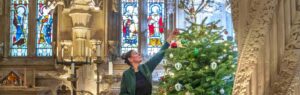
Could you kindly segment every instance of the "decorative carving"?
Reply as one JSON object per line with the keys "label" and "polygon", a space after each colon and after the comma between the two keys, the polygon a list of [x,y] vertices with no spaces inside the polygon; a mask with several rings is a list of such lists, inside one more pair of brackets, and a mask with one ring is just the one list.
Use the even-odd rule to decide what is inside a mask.
{"label": "decorative carving", "polygon": [[64,2],[65,8],[69,8],[71,6],[72,2],[72,0],[64,0]]}
{"label": "decorative carving", "polygon": [[[283,59],[281,64],[280,65],[281,69],[280,67],[279,73],[275,81],[272,85],[273,89],[272,87],[273,94],[271,95],[292,95],[294,92],[294,86],[295,88],[298,84],[299,86],[299,79],[300,73],[299,75],[300,69],[300,64],[299,60],[300,54],[296,52],[299,52],[300,44],[300,37],[299,39],[300,31],[299,32],[300,25],[296,23],[293,23],[291,27],[291,32],[288,38],[289,38],[285,47],[285,50],[284,59]],[[296,19],[299,19],[299,15],[298,16],[297,14]]]}
{"label": "decorative carving", "polygon": [[87,24],[88,24],[91,17],[91,14],[87,13],[70,13],[71,19],[72,17],[73,26],[87,26]]}
{"label": "decorative carving", "polygon": [[117,56],[118,58],[117,47],[117,42],[115,41],[108,41],[108,47],[109,51],[108,49],[109,53],[110,60],[116,60]]}
{"label": "decorative carving", "polygon": [[[240,55],[238,62],[238,68],[235,77],[233,92],[233,95],[246,95],[247,89],[253,71],[255,67],[258,62],[259,52],[262,47],[264,44],[265,40],[265,36],[268,31],[272,30],[272,19],[274,15],[275,11],[275,8],[277,4],[277,0],[249,0],[250,3],[249,14],[256,14],[252,16],[254,17],[247,18],[252,21],[248,24],[245,25],[249,27],[250,28],[247,28],[248,33],[246,34],[243,33],[246,39],[245,39],[243,43],[239,43]],[[239,14],[238,8],[237,5],[238,2],[241,2],[241,0],[233,0],[232,2],[233,14]],[[238,30],[237,32],[238,36],[237,38],[241,38],[242,41],[243,39],[239,36],[243,36],[239,34],[238,33],[246,32],[243,30]],[[239,24],[237,20],[237,15],[234,15],[234,21],[235,25]],[[241,49],[240,45],[244,45]]]}
{"label": "decorative carving", "polygon": [[73,0],[74,2],[74,4],[78,4],[83,5],[87,4],[91,2],[93,2],[93,0]]}
{"label": "decorative carving", "polygon": [[18,74],[12,71],[9,73],[8,74],[8,75],[1,79],[0,82],[0,86],[22,86],[24,82],[23,79],[24,79],[24,75],[22,74],[23,75],[18,75]]}
{"label": "decorative carving", "polygon": [[119,12],[119,8],[120,4],[119,6],[119,0],[114,0],[112,1],[113,3],[112,8],[113,12]]}

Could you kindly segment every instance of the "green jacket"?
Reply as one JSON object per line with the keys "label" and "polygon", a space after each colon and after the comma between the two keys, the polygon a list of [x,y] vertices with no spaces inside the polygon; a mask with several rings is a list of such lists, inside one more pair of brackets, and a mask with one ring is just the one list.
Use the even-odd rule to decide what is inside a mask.
{"label": "green jacket", "polygon": [[[155,55],[143,64],[139,65],[138,69],[146,78],[151,84],[152,86],[152,73],[158,64],[160,63],[164,56],[164,51],[169,47],[169,43],[165,43],[161,48],[159,52],[155,54]],[[125,71],[124,72],[122,78],[121,84],[121,88],[120,95],[135,95],[136,85],[136,81],[135,72],[133,68],[131,67]]]}

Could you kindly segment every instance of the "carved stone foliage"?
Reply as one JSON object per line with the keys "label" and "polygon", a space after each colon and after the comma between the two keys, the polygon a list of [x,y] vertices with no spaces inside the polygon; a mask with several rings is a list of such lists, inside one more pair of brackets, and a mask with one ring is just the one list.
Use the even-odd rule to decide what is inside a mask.
{"label": "carved stone foliage", "polygon": [[284,58],[281,63],[280,66],[279,73],[273,85],[272,83],[272,88],[273,94],[271,95],[294,95],[294,87],[298,86],[299,85],[300,67],[299,57],[300,57],[300,34],[300,27],[299,20],[298,20],[300,15],[298,14],[296,17],[296,21],[293,21],[292,28],[290,32],[289,38],[285,47],[285,51]]}
{"label": "carved stone foliage", "polygon": [[[243,48],[239,47],[240,53],[239,59],[238,62],[238,68],[236,73],[233,91],[233,95],[244,95],[246,94],[246,90],[249,85],[249,82],[253,71],[255,67],[258,62],[259,52],[263,47],[265,40],[265,36],[267,32],[272,30],[272,19],[274,15],[275,11],[275,8],[277,4],[277,0],[249,0],[248,4],[246,6],[250,7],[248,9],[248,13],[253,15],[250,15],[250,18],[248,18],[249,22],[247,22],[245,27],[250,27],[245,30],[239,30],[235,32],[240,33],[244,34],[242,35],[236,35],[239,36],[245,36],[246,40],[240,37],[236,37],[240,40],[244,40],[243,43],[237,43],[243,45]],[[240,2],[243,0],[233,0],[232,2],[233,14],[238,14],[239,16],[241,11],[236,11],[234,10],[238,10],[236,6],[236,2]],[[240,24],[239,21],[236,21],[237,16],[236,18],[235,16],[234,21],[235,25]],[[250,31],[246,34],[242,32],[248,31]],[[239,12],[237,13],[234,12]]]}

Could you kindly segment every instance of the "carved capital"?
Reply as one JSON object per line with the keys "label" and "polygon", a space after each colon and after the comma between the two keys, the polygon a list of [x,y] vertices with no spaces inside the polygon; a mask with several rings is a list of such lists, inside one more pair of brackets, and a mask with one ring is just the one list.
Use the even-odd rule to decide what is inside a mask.
{"label": "carved capital", "polygon": [[70,13],[69,15],[71,16],[72,20],[73,26],[88,26],[86,25],[90,22],[91,14],[87,13]]}

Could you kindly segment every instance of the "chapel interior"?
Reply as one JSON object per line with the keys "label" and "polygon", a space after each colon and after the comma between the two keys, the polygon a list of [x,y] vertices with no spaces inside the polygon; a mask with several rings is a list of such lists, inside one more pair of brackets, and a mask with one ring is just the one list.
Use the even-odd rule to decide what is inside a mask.
{"label": "chapel interior", "polygon": [[[192,1],[197,5],[204,1],[210,1],[199,14],[195,15],[198,19],[194,22],[200,22],[205,19],[209,21],[215,21],[219,20],[218,26],[222,26],[226,33],[222,34],[225,40],[232,39],[236,44],[235,49],[238,53],[236,65],[238,67],[234,73],[234,82],[231,95],[300,95],[300,38],[300,0],[0,0],[0,95],[119,95],[121,82],[123,71],[130,67],[119,57],[124,53],[130,50],[135,50],[139,52],[145,61],[157,53],[171,31],[178,29],[185,29],[189,24],[186,19],[191,19],[185,11],[192,11],[179,8],[181,2]],[[162,76],[166,74],[162,63],[161,62],[152,74],[153,94],[157,93]]]}

